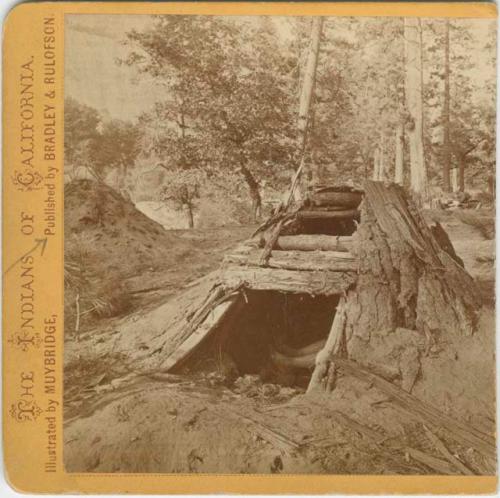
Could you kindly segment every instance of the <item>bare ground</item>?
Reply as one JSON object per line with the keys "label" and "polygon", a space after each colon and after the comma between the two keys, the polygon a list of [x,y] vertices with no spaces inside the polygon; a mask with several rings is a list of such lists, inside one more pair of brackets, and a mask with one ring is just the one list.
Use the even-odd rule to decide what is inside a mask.
{"label": "bare ground", "polygon": [[[67,337],[65,352],[65,413],[64,450],[66,470],[72,472],[191,472],[248,473],[416,474],[460,473],[460,468],[451,464],[439,469],[412,456],[416,450],[446,462],[427,434],[422,419],[400,406],[375,387],[347,376],[341,376],[331,396],[305,397],[302,388],[263,383],[257,376],[229,380],[219,364],[203,372],[186,376],[159,374],[145,375],[134,370],[133,357],[119,345],[123,336],[134,335],[134,323],[143,328],[159,308],[173,301],[172,290],[216,267],[225,249],[251,233],[251,227],[234,229],[176,232],[175,236],[190,242],[202,262],[194,263],[190,258],[175,260],[176,266],[130,276],[129,283],[136,289],[159,286],[161,290],[141,293],[132,312],[124,316],[100,320],[78,338]],[[415,386],[413,394],[439,408],[446,413],[489,434],[495,433],[495,364],[494,351],[495,329],[493,304],[494,241],[486,239],[483,232],[453,213],[428,213],[432,218],[439,216],[466,268],[481,284],[485,298],[479,329],[474,336],[439,345],[438,349],[423,360],[422,377]],[[432,430],[453,454],[474,474],[494,473],[494,465],[469,447],[459,445],[438,429]]]}

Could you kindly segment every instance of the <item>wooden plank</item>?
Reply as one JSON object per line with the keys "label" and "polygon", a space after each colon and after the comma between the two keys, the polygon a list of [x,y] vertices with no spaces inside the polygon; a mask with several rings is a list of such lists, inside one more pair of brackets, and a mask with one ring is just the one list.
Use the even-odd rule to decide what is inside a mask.
{"label": "wooden plank", "polygon": [[316,206],[341,206],[344,208],[357,208],[361,202],[363,197],[363,194],[359,192],[314,192],[310,197],[312,204]]}
{"label": "wooden plank", "polygon": [[357,209],[349,209],[345,210],[319,211],[311,210],[303,210],[297,212],[297,218],[302,219],[359,219],[360,213]]}
{"label": "wooden plank", "polygon": [[356,281],[356,274],[353,272],[309,271],[287,270],[252,267],[248,268],[240,266],[230,266],[223,270],[221,277],[221,281],[224,286],[233,287],[242,286],[257,290],[271,290],[283,292],[300,293],[315,295],[334,295],[343,293],[351,285]]}
{"label": "wooden plank", "polygon": [[191,353],[222,321],[233,307],[242,297],[238,294],[231,295],[225,300],[216,305],[206,316],[200,324],[191,331],[191,332],[181,344],[165,359],[161,366],[165,372],[173,368],[188,357]]}
{"label": "wooden plank", "polygon": [[[358,262],[350,253],[344,252],[325,251],[321,252],[285,251],[272,251],[267,262],[267,267],[281,269],[309,271],[316,271],[320,270],[329,271],[356,271],[358,267]],[[233,263],[240,265],[260,266],[260,250],[251,250],[244,254],[229,254],[224,258],[224,262]]]}
{"label": "wooden plank", "polygon": [[401,406],[410,413],[420,417],[425,421],[445,430],[448,435],[457,442],[466,447],[472,447],[484,455],[496,459],[496,443],[495,438],[472,427],[464,424],[456,420],[432,406],[422,401],[390,382],[375,374],[353,361],[344,358],[336,357],[334,359],[335,363],[345,374],[352,375],[373,385],[390,396]]}
{"label": "wooden plank", "polygon": [[346,318],[345,310],[346,308],[346,300],[343,295],[339,301],[330,331],[324,346],[315,358],[315,367],[313,372],[307,390],[307,394],[321,389],[322,382],[331,367],[332,373],[336,367],[334,363],[333,356],[338,354],[341,348],[344,337],[344,333]]}
{"label": "wooden plank", "polygon": [[[279,250],[318,251],[327,251],[350,252],[353,247],[353,238],[350,236],[343,236],[319,235],[284,235],[279,237],[274,247],[274,251]],[[263,239],[264,244],[267,239],[266,235]]]}

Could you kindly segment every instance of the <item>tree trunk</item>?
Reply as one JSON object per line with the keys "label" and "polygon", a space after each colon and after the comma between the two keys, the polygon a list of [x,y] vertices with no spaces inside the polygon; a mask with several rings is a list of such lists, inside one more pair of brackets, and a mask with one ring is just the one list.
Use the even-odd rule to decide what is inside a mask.
{"label": "tree trunk", "polygon": [[[410,391],[417,378],[420,367],[420,356],[448,337],[471,335],[476,329],[480,305],[479,294],[474,281],[449,253],[449,249],[438,241],[413,203],[406,196],[403,189],[396,185],[385,186],[381,183],[367,181],[366,194],[363,204],[361,222],[356,233],[355,244],[352,251],[358,259],[358,276],[356,282],[346,293],[344,334],[348,357],[372,368],[382,376],[392,379],[399,378],[403,387]],[[336,337],[341,332],[335,330]]]}
{"label": "tree trunk", "polygon": [[444,100],[442,120],[443,132],[443,168],[442,172],[443,178],[443,189],[446,193],[451,191],[450,175],[451,167],[451,153],[450,130],[450,20],[446,18],[445,25],[444,52]]}
{"label": "tree trunk", "polygon": [[423,142],[423,112],[422,93],[423,89],[422,64],[422,43],[421,20],[417,18],[405,18],[404,40],[406,68],[405,75],[405,91],[406,105],[409,116],[409,122],[407,128],[409,140],[410,152],[410,186],[417,199],[421,202],[426,202],[428,198],[428,185]]}
{"label": "tree trunk", "polygon": [[225,288],[237,288],[241,286],[255,290],[273,290],[279,292],[331,296],[344,293],[356,280],[356,273],[345,271],[320,271],[316,272],[297,270],[290,270],[261,267],[229,266],[222,271],[221,282]]}
{"label": "tree trunk", "polygon": [[[397,185],[404,185],[404,157],[405,135],[405,122],[406,118],[405,103],[406,98],[405,95],[405,82],[398,88],[398,120],[396,125],[395,138],[395,173],[394,180]],[[406,54],[404,49],[402,52],[402,70],[405,71],[406,67]],[[401,26],[401,34],[404,38],[405,32],[405,24],[404,19],[402,19]]]}
{"label": "tree trunk", "polygon": [[[323,21],[323,17],[313,17],[312,24],[311,37],[303,79],[299,104],[298,123],[300,149],[302,152],[302,156],[306,146],[312,99],[314,90],[322,30]],[[302,158],[301,163],[304,175],[308,183],[314,183],[315,179],[312,176],[312,170],[306,166]]]}
{"label": "tree trunk", "polygon": [[394,186],[387,188],[370,182],[367,186],[361,224],[357,233],[357,254],[359,258],[359,278],[356,288],[348,294],[347,303],[348,350],[354,358],[366,353],[366,342],[376,342],[378,334],[400,327],[420,333],[432,342],[440,333],[445,337],[447,333],[471,335],[475,328],[479,304],[474,281],[452,258],[437,241],[421,216],[405,195],[403,190]]}
{"label": "tree trunk", "polygon": [[460,192],[464,192],[465,190],[465,173],[466,161],[466,157],[462,155],[458,159],[458,191]]}
{"label": "tree trunk", "polygon": [[459,191],[459,180],[458,182],[459,171],[458,167],[456,167],[451,170],[451,184],[452,192],[454,193]]}
{"label": "tree trunk", "polygon": [[[357,262],[352,255],[346,252],[320,251],[311,252],[297,251],[286,251],[277,250],[272,251],[266,265],[267,267],[272,268],[291,270],[316,271],[351,271],[355,272],[357,269]],[[224,262],[247,266],[258,266],[261,254],[261,249],[252,249],[247,254],[237,253],[233,253],[228,255],[224,258]]]}
{"label": "tree trunk", "polygon": [[121,192],[125,187],[126,183],[126,179],[128,171],[127,164],[123,162],[120,166],[118,174],[119,174],[118,182],[118,191]]}
{"label": "tree trunk", "polygon": [[[274,250],[280,250],[287,251],[291,250],[304,251],[331,251],[348,252],[351,250],[353,243],[353,238],[349,236],[315,235],[283,235],[278,238],[274,246]],[[263,248],[269,238],[269,234],[264,234],[259,244]]]}
{"label": "tree trunk", "polygon": [[248,187],[252,203],[252,222],[258,222],[261,215],[262,201],[259,188],[259,184],[255,179],[251,172],[246,165],[242,161],[240,168],[240,170],[243,175]]}
{"label": "tree trunk", "polygon": [[394,180],[396,184],[403,185],[404,181],[404,122],[401,118],[397,124],[395,135],[395,175]]}

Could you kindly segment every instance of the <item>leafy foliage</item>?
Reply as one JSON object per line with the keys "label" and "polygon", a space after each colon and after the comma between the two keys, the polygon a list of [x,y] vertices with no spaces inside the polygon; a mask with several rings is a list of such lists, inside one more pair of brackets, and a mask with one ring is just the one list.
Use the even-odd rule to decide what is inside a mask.
{"label": "leafy foliage", "polygon": [[[104,119],[97,111],[68,98],[66,106],[66,163],[75,170],[83,168],[99,179],[117,177],[116,186],[122,190],[126,177],[133,190],[138,191],[145,175],[154,172],[148,183],[150,199],[161,200],[187,212],[188,219],[193,217],[205,201],[225,199],[235,205],[246,197],[256,219],[263,204],[283,192],[299,162],[297,116],[299,96],[311,29],[311,18],[187,16],[156,16],[140,30],[130,31],[124,41],[129,53],[120,63],[136,68],[139,78],[147,78],[164,90],[163,96],[134,123]],[[393,179],[397,129],[403,122],[410,127],[405,106],[404,20],[400,18],[334,18],[324,20],[305,160],[321,182],[362,182],[372,174],[375,149],[384,150],[384,169],[387,179]],[[448,130],[453,167],[461,170],[463,188],[485,186],[495,167],[495,77],[490,68],[485,79],[475,73],[495,64],[495,22],[483,25],[487,28],[480,33],[477,23],[466,19],[450,20],[449,88],[450,118],[443,119],[445,104],[444,69],[445,21],[425,18],[422,22],[424,135],[425,161],[430,184],[439,189],[443,184],[444,132]],[[408,171],[408,143],[405,147],[405,167]]]}
{"label": "leafy foliage", "polygon": [[138,126],[132,123],[119,120],[103,120],[98,111],[78,102],[72,98],[67,98],[65,104],[65,154],[66,170],[71,171],[72,176],[77,177],[80,169],[85,170],[98,180],[102,181],[107,174],[116,169],[120,169],[120,178],[122,182],[127,173],[127,169],[133,166],[141,150],[141,140],[142,134]]}
{"label": "leafy foliage", "polygon": [[295,60],[276,51],[276,44],[280,42],[274,27],[263,19],[248,19],[237,23],[231,19],[199,16],[158,16],[153,27],[144,32],[131,32],[128,38],[132,50],[125,63],[130,64],[161,82],[165,86],[167,98],[158,104],[153,112],[143,118],[143,122],[149,125],[153,135],[153,149],[157,156],[172,169],[202,169],[208,174],[215,169],[226,169],[238,172],[245,183],[253,200],[260,205],[260,182],[267,180],[280,181],[280,172],[293,167],[294,137],[294,108],[291,89],[293,81],[290,75]]}

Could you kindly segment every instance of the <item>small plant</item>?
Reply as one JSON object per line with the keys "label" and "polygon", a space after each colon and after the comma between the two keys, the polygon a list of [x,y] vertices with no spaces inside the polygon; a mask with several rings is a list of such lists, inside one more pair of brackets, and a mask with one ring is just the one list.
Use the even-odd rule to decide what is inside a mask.
{"label": "small plant", "polygon": [[65,311],[66,321],[76,336],[79,333],[84,317],[110,317],[126,312],[130,308],[131,297],[124,287],[120,277],[115,276],[96,271],[96,264],[99,260],[98,247],[95,237],[78,234],[71,237],[66,243],[64,269],[65,291]]}

